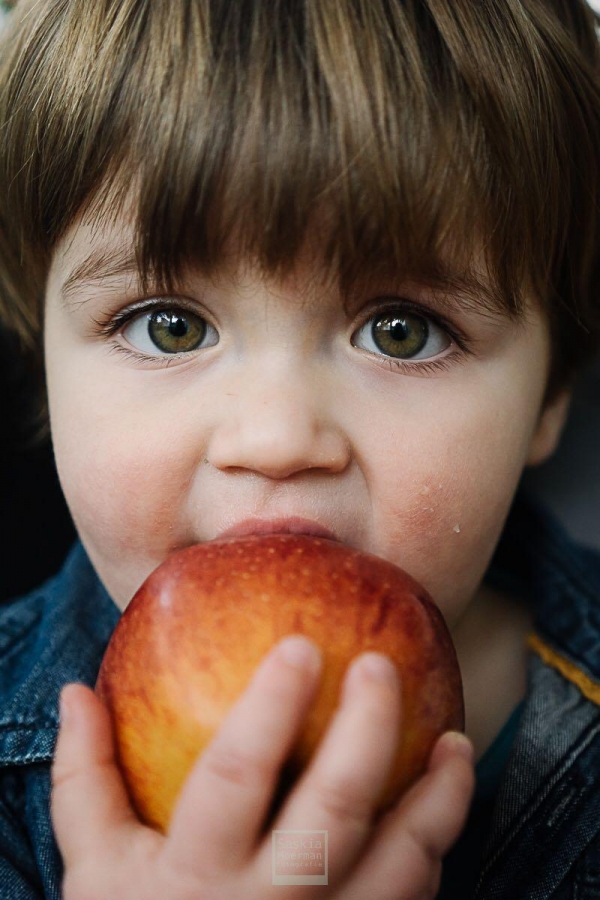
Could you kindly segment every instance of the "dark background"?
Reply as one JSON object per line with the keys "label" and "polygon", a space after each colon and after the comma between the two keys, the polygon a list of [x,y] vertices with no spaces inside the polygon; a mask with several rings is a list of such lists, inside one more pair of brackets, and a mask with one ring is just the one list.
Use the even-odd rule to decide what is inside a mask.
{"label": "dark background", "polygon": [[575,391],[568,421],[559,446],[554,456],[547,462],[526,472],[523,482],[539,495],[578,541],[600,549],[600,359],[586,374]]}
{"label": "dark background", "polygon": [[0,331],[0,396],[2,400],[3,424],[0,445],[0,461],[2,476],[2,498],[0,507],[2,514],[0,585],[0,602],[27,592],[57,571],[75,537],[75,530],[61,492],[50,445],[35,449],[25,447],[24,423],[26,419],[27,399],[33,388],[33,376],[24,368],[13,342]]}
{"label": "dark background", "polygon": [[[23,424],[26,418],[27,398],[32,390],[32,376],[24,369],[14,344],[0,332],[0,389],[4,414],[3,438],[0,444],[0,458],[3,476],[2,506],[3,520],[0,575],[0,603],[28,592],[58,570],[75,537],[75,531],[60,489],[50,444],[34,449],[25,447]],[[559,450],[550,461],[524,475],[524,481],[538,493],[578,540],[600,549],[600,361],[582,381],[576,393],[567,426]]]}

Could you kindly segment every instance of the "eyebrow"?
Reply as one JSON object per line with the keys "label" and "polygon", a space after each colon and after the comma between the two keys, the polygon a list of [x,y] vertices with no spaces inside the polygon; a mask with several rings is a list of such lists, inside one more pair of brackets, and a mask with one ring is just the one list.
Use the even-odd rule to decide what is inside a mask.
{"label": "eyebrow", "polygon": [[471,270],[457,272],[444,262],[437,266],[437,277],[435,282],[424,278],[415,281],[434,292],[436,303],[443,309],[473,313],[502,321],[519,319],[522,313],[522,304],[519,298],[511,297],[507,298],[493,282]]}
{"label": "eyebrow", "polygon": [[93,250],[69,272],[61,287],[60,291],[63,303],[67,308],[81,305],[75,299],[76,295],[85,290],[102,287],[103,282],[109,279],[126,276],[139,276],[139,270],[136,255],[130,245],[117,250],[108,250],[104,248],[98,248]]}
{"label": "eyebrow", "polygon": [[442,313],[468,313],[495,320],[499,322],[516,321],[523,315],[523,305],[521,299],[513,297],[508,298],[491,280],[479,275],[472,269],[458,270],[444,261],[437,261],[434,276],[416,272],[409,272],[404,275],[376,271],[370,276],[362,276],[348,291],[344,299],[347,309],[352,309],[356,303],[361,290],[365,289],[369,284],[383,287],[382,295],[396,293],[401,294],[409,288],[417,293],[424,293]]}
{"label": "eyebrow", "polygon": [[[479,276],[472,270],[458,272],[445,262],[438,262],[435,279],[420,276],[416,274],[401,277],[375,273],[360,278],[357,284],[346,293],[343,299],[347,312],[351,311],[357,290],[366,289],[372,283],[392,286],[392,290],[401,293],[407,284],[413,285],[419,290],[431,291],[436,305],[441,311],[470,313],[499,320],[517,320],[523,311],[519,302],[508,303],[506,297],[489,281]],[[87,298],[77,300],[76,297],[85,291],[101,288],[107,280],[128,276],[141,280],[136,253],[130,244],[118,249],[96,248],[91,251],[70,271],[62,285],[60,292],[64,306],[71,309],[87,302]]]}

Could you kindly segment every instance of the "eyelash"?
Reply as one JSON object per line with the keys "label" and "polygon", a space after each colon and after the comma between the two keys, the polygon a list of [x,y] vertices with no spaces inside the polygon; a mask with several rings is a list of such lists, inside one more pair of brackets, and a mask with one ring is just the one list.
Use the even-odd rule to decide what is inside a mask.
{"label": "eyelash", "polygon": [[[181,300],[174,302],[169,298],[157,297],[100,319],[92,318],[94,324],[93,335],[107,338],[111,338],[120,330],[131,321],[144,313],[155,312],[166,309],[177,309],[197,316],[199,312]],[[182,357],[178,354],[150,356],[131,348],[112,342],[109,348],[110,353],[122,354],[127,358],[142,363],[150,364],[154,367],[158,365],[165,368]]]}
{"label": "eyelash", "polygon": [[384,314],[393,309],[399,309],[423,317],[445,332],[459,348],[459,352],[453,352],[437,360],[416,360],[412,362],[384,356],[375,356],[377,363],[392,370],[402,370],[411,374],[431,374],[446,371],[452,366],[458,363],[464,363],[467,356],[473,353],[472,346],[474,342],[460,328],[426,306],[406,298],[390,298],[388,302],[379,304],[369,309],[362,319],[359,327],[363,327],[371,318]]}
{"label": "eyelash", "polygon": [[[438,360],[410,362],[383,356],[377,358],[378,364],[392,369],[428,374],[446,371],[454,364],[464,362],[466,356],[472,353],[472,341],[463,331],[440,315],[420,304],[408,299],[395,300],[371,309],[363,318],[359,327],[363,327],[368,320],[393,308],[399,308],[427,319],[445,332],[459,348],[460,353],[454,352]],[[111,338],[122,328],[136,317],[144,313],[168,309],[176,309],[198,315],[198,311],[181,301],[174,302],[167,298],[153,298],[153,299],[100,319],[93,318],[94,327],[92,335]],[[180,354],[150,356],[112,341],[109,351],[121,354],[137,362],[167,367],[181,358]]]}

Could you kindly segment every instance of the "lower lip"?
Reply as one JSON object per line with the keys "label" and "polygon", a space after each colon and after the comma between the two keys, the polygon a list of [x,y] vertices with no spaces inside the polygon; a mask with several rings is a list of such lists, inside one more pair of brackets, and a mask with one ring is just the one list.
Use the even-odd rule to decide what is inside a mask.
{"label": "lower lip", "polygon": [[300,534],[338,541],[339,539],[331,532],[326,529],[305,521],[292,519],[280,522],[276,521],[267,522],[251,521],[234,526],[219,535],[218,539],[259,535],[286,534]]}

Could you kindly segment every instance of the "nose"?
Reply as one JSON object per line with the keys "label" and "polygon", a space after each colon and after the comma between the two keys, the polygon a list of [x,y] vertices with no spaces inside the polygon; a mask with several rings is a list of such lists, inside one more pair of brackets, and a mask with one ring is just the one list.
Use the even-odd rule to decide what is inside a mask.
{"label": "nose", "polygon": [[338,474],[348,466],[350,458],[350,444],[344,429],[336,419],[334,405],[327,401],[327,393],[317,379],[295,378],[288,374],[263,372],[260,376],[250,377],[230,388],[218,414],[218,421],[209,439],[206,456],[207,461],[219,470],[244,470],[273,479],[284,479],[307,470],[319,470]]}

